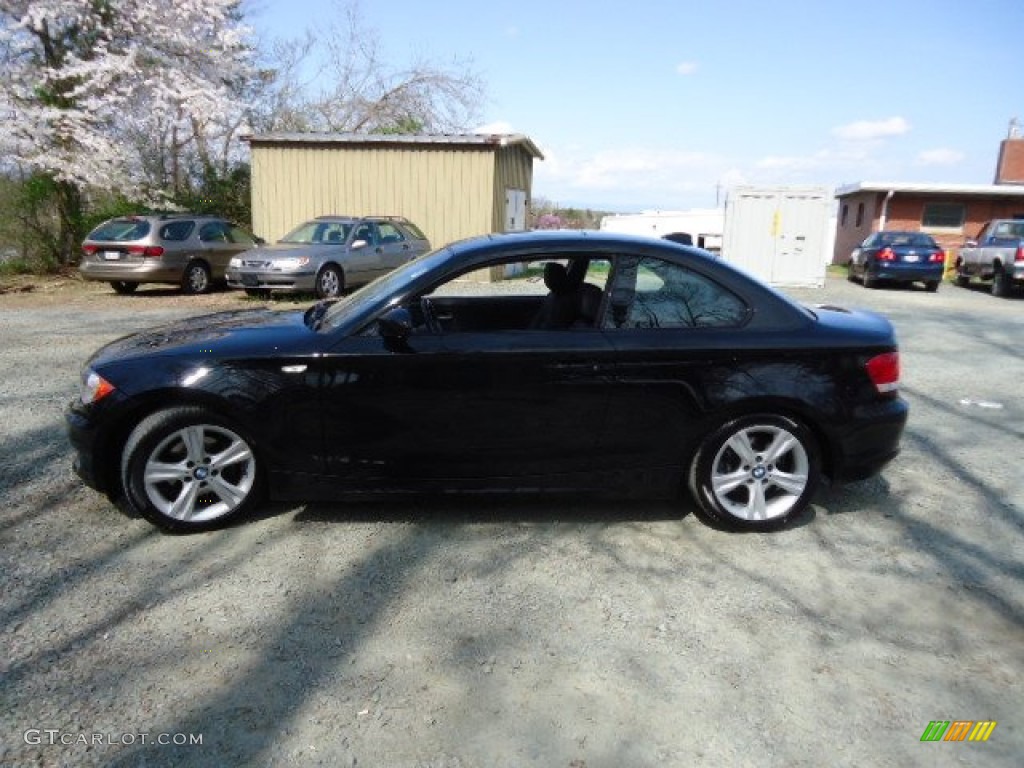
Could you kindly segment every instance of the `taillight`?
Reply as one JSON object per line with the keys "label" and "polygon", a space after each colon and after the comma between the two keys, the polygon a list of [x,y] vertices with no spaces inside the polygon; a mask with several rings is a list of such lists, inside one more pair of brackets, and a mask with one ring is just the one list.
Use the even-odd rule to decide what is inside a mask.
{"label": "taillight", "polygon": [[88,255],[92,255],[96,253],[98,249],[96,245],[83,245],[83,252]]}
{"label": "taillight", "polygon": [[877,258],[882,261],[895,261],[895,255],[892,249],[888,247],[884,247],[878,254]]}
{"label": "taillight", "polygon": [[164,248],[160,246],[131,246],[127,249],[129,253],[135,255],[141,255],[145,257],[157,257],[162,256],[164,252]]}
{"label": "taillight", "polygon": [[945,262],[945,253],[940,250],[930,255],[929,260],[931,262]]}
{"label": "taillight", "polygon": [[866,364],[867,372],[877,391],[881,394],[894,393],[898,390],[900,374],[899,352],[888,352],[876,356],[868,360]]}
{"label": "taillight", "polygon": [[1015,253],[1014,262],[1024,262],[1024,245],[1018,245]]}

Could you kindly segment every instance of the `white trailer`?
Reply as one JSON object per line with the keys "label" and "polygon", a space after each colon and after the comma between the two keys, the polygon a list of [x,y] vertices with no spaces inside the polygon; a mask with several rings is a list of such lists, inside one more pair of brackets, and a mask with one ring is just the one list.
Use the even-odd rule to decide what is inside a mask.
{"label": "white trailer", "polygon": [[771,284],[790,286],[824,286],[827,265],[831,257],[834,228],[829,226],[833,199],[831,190],[820,187],[735,187],[729,191],[726,207],[722,254],[723,258]]}
{"label": "white trailer", "polygon": [[716,253],[721,251],[725,212],[721,207],[712,209],[695,209],[684,211],[646,211],[635,214],[614,214],[603,217],[599,229],[613,232],[662,238],[669,236],[680,242],[680,236],[689,236],[690,244]]}

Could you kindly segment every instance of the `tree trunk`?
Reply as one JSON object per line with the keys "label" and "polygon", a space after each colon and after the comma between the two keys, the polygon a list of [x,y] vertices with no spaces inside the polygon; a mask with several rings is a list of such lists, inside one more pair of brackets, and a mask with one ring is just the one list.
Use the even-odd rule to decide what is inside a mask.
{"label": "tree trunk", "polygon": [[58,181],[56,185],[56,193],[59,222],[59,236],[56,256],[58,266],[64,267],[77,262],[80,244],[85,234],[83,217],[81,193],[77,186],[67,181]]}

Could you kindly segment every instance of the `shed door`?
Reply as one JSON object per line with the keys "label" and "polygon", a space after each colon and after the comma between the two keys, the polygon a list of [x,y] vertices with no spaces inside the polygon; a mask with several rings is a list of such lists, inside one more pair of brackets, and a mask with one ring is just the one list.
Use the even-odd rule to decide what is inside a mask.
{"label": "shed door", "polygon": [[505,231],[521,231],[526,229],[527,195],[526,190],[512,189],[506,189],[505,214],[504,222],[505,224]]}

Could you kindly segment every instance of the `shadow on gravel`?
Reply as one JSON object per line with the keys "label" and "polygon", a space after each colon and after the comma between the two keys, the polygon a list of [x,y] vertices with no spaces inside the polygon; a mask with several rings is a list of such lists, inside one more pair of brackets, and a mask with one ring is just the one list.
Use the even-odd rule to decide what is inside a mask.
{"label": "shadow on gravel", "polygon": [[499,522],[549,523],[554,522],[579,523],[639,522],[681,520],[693,509],[687,500],[650,501],[638,500],[607,501],[549,494],[496,494],[465,496],[420,496],[374,500],[359,499],[349,503],[307,504],[295,517],[295,522],[339,523],[362,522],[443,524],[454,525]]}

